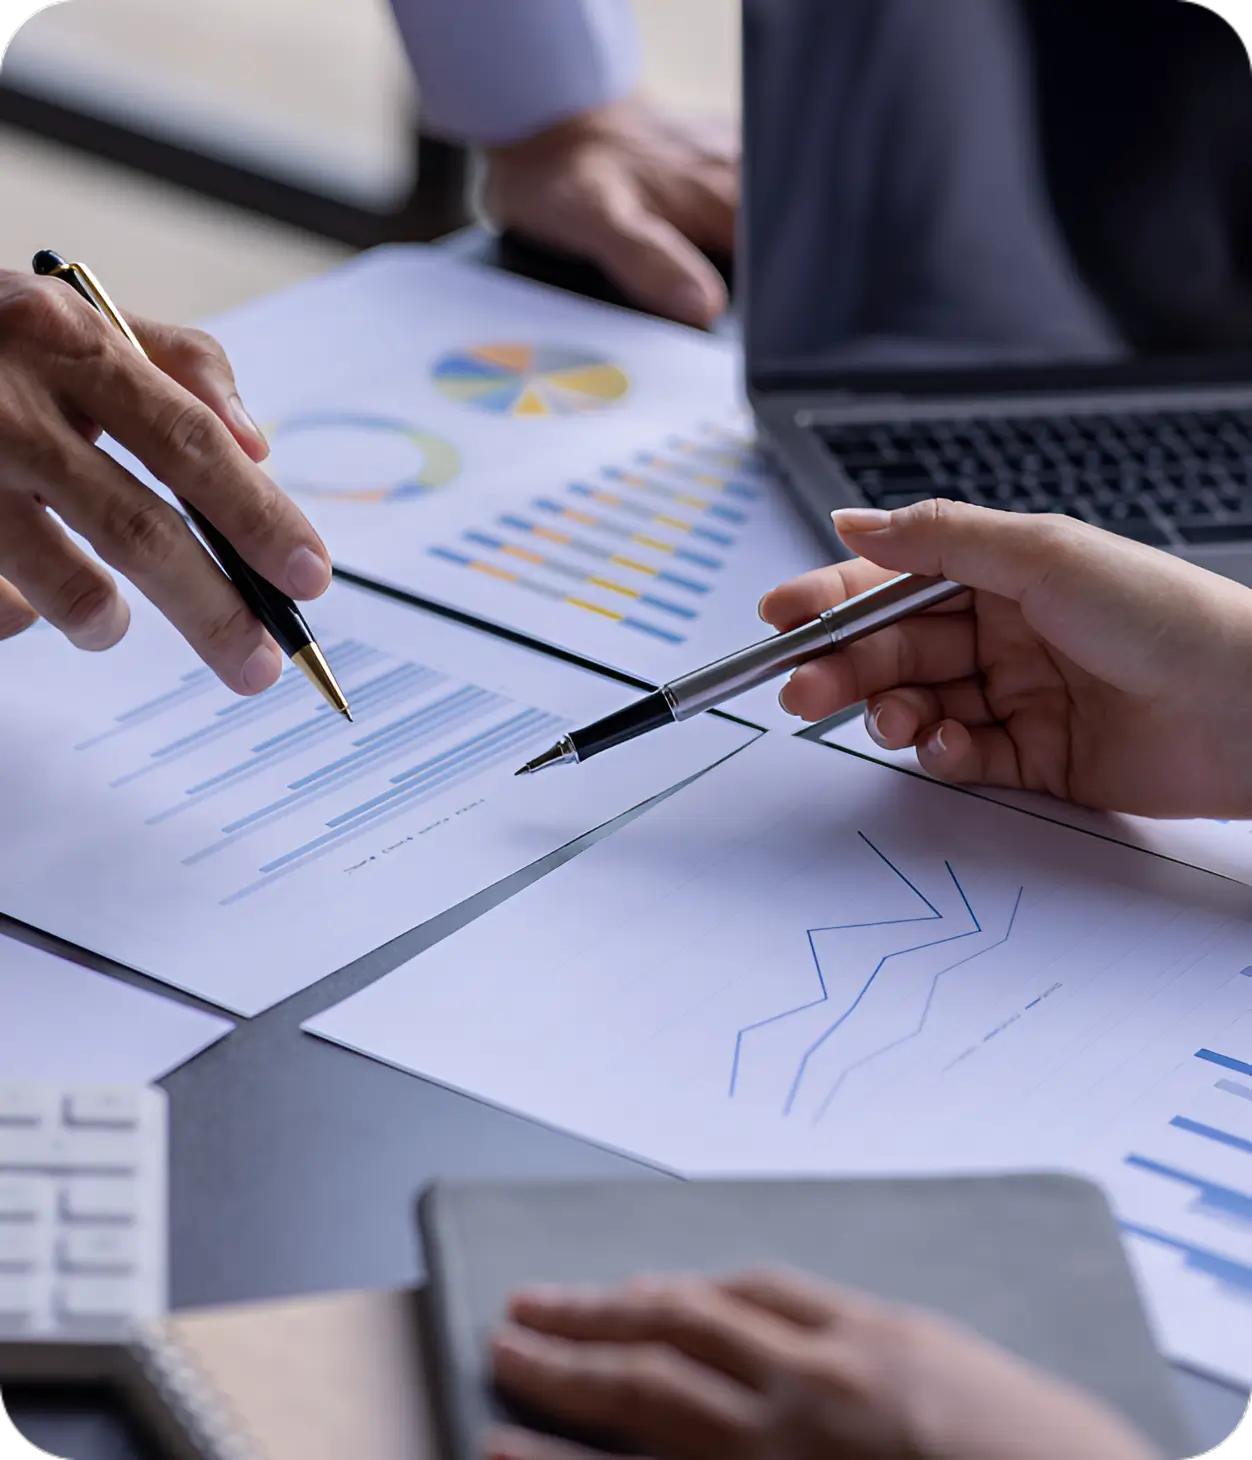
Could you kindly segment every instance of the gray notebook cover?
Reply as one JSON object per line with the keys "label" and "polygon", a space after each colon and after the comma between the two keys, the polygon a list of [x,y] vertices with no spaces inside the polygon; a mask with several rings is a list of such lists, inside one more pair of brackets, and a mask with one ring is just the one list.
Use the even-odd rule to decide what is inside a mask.
{"label": "gray notebook cover", "polygon": [[1172,1402],[1171,1374],[1157,1351],[1108,1206],[1097,1188],[1067,1177],[1022,1175],[996,1178],[819,1182],[626,1182],[493,1185],[437,1184],[421,1196],[418,1213],[430,1277],[432,1357],[438,1372],[446,1443],[451,1460],[476,1460],[486,1428],[508,1413],[492,1392],[487,1373],[487,1341],[503,1316],[509,1292],[533,1282],[614,1282],[645,1273],[727,1274],[764,1265],[786,1265],[889,1299],[942,1311],[1033,1362],[1093,1392],[1122,1412],[1174,1460],[1191,1455]]}

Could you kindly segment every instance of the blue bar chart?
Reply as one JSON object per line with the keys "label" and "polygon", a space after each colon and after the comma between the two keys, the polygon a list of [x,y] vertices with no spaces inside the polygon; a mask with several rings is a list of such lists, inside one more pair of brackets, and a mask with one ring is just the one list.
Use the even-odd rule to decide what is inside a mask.
{"label": "blue bar chart", "polygon": [[292,666],[270,692],[253,700],[235,700],[207,670],[190,672],[167,691],[113,717],[112,722],[78,744],[79,754],[90,756],[105,746],[129,764],[108,782],[119,793],[141,781],[158,780],[166,799],[143,820],[151,829],[186,821],[196,842],[178,860],[188,870],[225,859],[244,874],[239,884],[222,889],[221,906],[235,905],[313,862],[503,764],[524,759],[523,751],[550,742],[565,724],[560,717],[416,661],[403,660],[357,638],[342,638],[327,645],[327,655],[354,708],[351,726],[329,707],[313,699],[303,675]]}

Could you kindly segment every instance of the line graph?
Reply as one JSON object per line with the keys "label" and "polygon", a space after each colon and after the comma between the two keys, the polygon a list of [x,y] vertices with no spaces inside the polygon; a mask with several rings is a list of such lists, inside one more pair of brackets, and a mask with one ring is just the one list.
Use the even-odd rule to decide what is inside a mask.
{"label": "line graph", "polygon": [[[832,1003],[831,983],[819,943],[824,935],[906,927],[919,924],[951,924],[952,920],[920,887],[863,832],[856,833],[862,844],[878,859],[924,911],[896,918],[854,922],[811,928],[806,934],[818,988],[817,996],[738,1029],[731,1064],[729,1094],[732,1099],[739,1094],[745,1054],[752,1037]],[[908,956],[971,938],[987,932],[950,862],[944,860],[944,875],[958,900],[962,922],[967,918],[969,926],[956,925],[960,929],[881,953],[848,1002],[802,1049],[782,1105],[783,1117],[793,1115],[819,1054],[859,1011],[892,964]],[[915,1025],[850,1062],[833,1081],[817,1107],[812,1121],[821,1121],[851,1075],[918,1038],[928,1025],[940,984],[947,975],[1004,945],[1012,934],[1025,890],[1018,888],[1002,937],[934,971]]]}

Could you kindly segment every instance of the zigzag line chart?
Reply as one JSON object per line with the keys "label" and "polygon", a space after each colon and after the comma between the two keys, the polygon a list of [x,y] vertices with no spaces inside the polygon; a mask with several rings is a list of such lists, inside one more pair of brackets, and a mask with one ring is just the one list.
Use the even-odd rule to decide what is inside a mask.
{"label": "zigzag line chart", "polygon": [[[962,942],[988,932],[949,861],[942,862],[946,891],[956,893],[958,911],[945,914],[933,900],[863,832],[856,833],[863,844],[897,879],[919,911],[896,918],[813,927],[806,932],[818,989],[815,997],[745,1026],[737,1032],[731,1065],[729,1095],[733,1100],[740,1092],[745,1061],[754,1037],[769,1028],[795,1023],[827,1006],[836,1011],[801,1048],[780,1112],[785,1117],[792,1116],[812,1079],[814,1063],[838,1033],[848,1026],[899,960],[943,946]],[[848,1063],[828,1086],[812,1117],[814,1125],[823,1119],[852,1075],[920,1037],[928,1025],[941,983],[948,975],[1003,946],[1013,934],[1025,889],[1018,887],[1003,935],[986,945],[946,963],[932,973],[921,1009],[913,1024]],[[820,945],[824,935],[848,934],[880,929],[904,928],[920,924],[936,924],[937,935],[880,953],[864,977],[854,983],[846,1004],[832,996],[832,978]]]}

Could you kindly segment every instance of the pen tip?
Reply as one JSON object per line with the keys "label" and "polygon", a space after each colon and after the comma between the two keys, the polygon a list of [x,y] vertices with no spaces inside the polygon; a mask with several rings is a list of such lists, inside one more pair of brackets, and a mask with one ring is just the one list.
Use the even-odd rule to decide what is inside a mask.
{"label": "pen tip", "polygon": [[531,768],[529,764],[523,766],[514,772],[515,777],[525,776],[531,774]]}
{"label": "pen tip", "polygon": [[349,724],[354,723],[354,718],[349,707],[343,706],[342,713]]}

